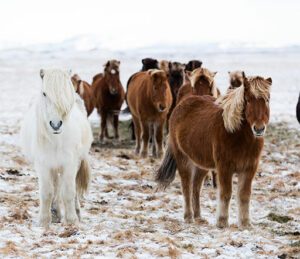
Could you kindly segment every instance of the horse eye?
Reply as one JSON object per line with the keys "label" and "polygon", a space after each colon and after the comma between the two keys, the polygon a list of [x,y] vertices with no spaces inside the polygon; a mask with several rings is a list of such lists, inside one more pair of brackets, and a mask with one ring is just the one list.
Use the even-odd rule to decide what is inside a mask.
{"label": "horse eye", "polygon": [[42,93],[44,97],[46,97],[46,93],[44,92]]}

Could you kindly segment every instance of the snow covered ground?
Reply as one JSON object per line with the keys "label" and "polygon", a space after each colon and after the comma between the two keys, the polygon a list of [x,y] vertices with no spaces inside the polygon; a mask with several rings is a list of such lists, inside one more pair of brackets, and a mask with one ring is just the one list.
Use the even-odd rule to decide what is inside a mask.
{"label": "snow covered ground", "polygon": [[[45,48],[32,47],[28,49],[20,49],[0,51],[0,239],[0,257],[80,257],[87,258],[104,257],[151,258],[155,257],[188,258],[298,258],[300,250],[300,206],[299,198],[300,184],[300,128],[295,118],[295,108],[300,88],[300,52],[254,52],[243,53],[236,51],[231,53],[207,51],[199,49],[151,49],[122,52],[114,52],[106,50],[72,51],[57,49],[49,51]],[[186,62],[193,58],[201,58],[204,66],[218,72],[217,79],[218,87],[224,92],[228,84],[227,70],[245,69],[246,74],[272,77],[273,83],[271,98],[271,121],[261,162],[254,184],[251,208],[253,223],[253,229],[241,231],[236,228],[237,212],[235,197],[232,202],[230,212],[230,229],[220,230],[215,227],[216,191],[209,185],[205,186],[201,197],[203,216],[208,220],[208,224],[186,224],[183,220],[183,205],[179,179],[177,178],[165,192],[156,192],[153,176],[155,168],[159,165],[159,161],[151,158],[141,160],[133,154],[133,143],[124,139],[121,146],[111,145],[101,146],[95,142],[91,151],[93,179],[89,193],[82,202],[83,219],[78,228],[66,227],[60,224],[53,224],[49,230],[45,231],[37,226],[38,208],[38,189],[36,175],[24,159],[18,146],[18,134],[22,118],[27,109],[31,99],[40,89],[39,68],[57,67],[70,68],[84,79],[90,82],[93,75],[102,70],[106,59],[115,58],[121,60],[121,77],[124,87],[129,76],[141,68],[140,59],[148,56]],[[98,129],[99,119],[94,112],[90,119],[95,133]]]}

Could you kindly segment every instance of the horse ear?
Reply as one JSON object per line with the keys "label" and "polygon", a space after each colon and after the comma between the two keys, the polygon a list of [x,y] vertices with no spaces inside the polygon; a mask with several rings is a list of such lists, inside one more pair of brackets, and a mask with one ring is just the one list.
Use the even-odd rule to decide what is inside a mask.
{"label": "horse ear", "polygon": [[119,66],[121,62],[119,61],[117,61],[117,63]]}
{"label": "horse ear", "polygon": [[106,68],[110,66],[110,61],[108,61],[104,64],[104,68],[105,66]]}
{"label": "horse ear", "polygon": [[215,76],[217,73],[217,71],[213,72],[212,73],[212,77],[216,77]]}
{"label": "horse ear", "polygon": [[272,85],[272,78],[270,77],[265,80],[267,81],[271,84],[269,85]]}
{"label": "horse ear", "polygon": [[79,93],[81,96],[84,94],[84,90],[83,81],[80,80],[78,83]]}
{"label": "horse ear", "polygon": [[229,70],[228,72],[229,76],[231,72]]}
{"label": "horse ear", "polygon": [[247,79],[244,71],[242,71],[242,75],[243,79]]}
{"label": "horse ear", "polygon": [[44,69],[41,69],[40,72],[40,76],[42,80],[43,78],[45,73]]}
{"label": "horse ear", "polygon": [[142,59],[142,64],[146,65],[145,64],[145,59]]}

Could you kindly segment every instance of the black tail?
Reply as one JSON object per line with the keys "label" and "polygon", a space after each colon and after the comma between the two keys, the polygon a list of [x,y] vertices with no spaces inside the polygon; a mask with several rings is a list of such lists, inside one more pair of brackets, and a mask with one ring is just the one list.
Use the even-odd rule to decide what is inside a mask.
{"label": "black tail", "polygon": [[159,186],[163,187],[164,189],[175,179],[177,166],[176,161],[173,154],[170,146],[169,145],[166,151],[162,162],[156,174],[155,181],[158,182]]}

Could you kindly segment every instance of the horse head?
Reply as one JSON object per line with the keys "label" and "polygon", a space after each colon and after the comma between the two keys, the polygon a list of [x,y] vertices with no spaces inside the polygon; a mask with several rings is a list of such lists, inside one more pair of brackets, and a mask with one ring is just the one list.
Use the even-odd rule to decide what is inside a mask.
{"label": "horse head", "polygon": [[270,111],[269,105],[270,93],[270,88],[272,84],[272,79],[270,78],[265,79],[265,78],[259,76],[246,78],[244,74],[243,74],[245,93],[244,91],[245,113],[245,118],[250,126],[253,133],[255,137],[261,137],[265,135],[267,125],[269,121]]}
{"label": "horse head", "polygon": [[40,75],[42,79],[42,86],[40,100],[39,113],[41,114],[43,123],[50,132],[54,134],[61,134],[64,122],[66,121],[71,110],[75,102],[75,93],[73,85],[70,76],[70,72],[68,72],[56,69],[51,69],[47,70],[41,69],[40,71]]}
{"label": "horse head", "polygon": [[117,95],[119,92],[119,86],[121,85],[120,80],[120,76],[119,71],[120,61],[114,60],[109,60],[104,66],[104,77],[108,85],[110,94],[113,95]]}
{"label": "horse head", "polygon": [[152,100],[153,104],[157,110],[159,112],[163,112],[167,109],[168,109],[170,105],[167,91],[170,91],[170,87],[168,82],[168,78],[165,72],[161,70],[153,69],[154,70],[149,70],[148,73],[150,76],[151,83],[152,89]]}
{"label": "horse head", "polygon": [[243,73],[245,72],[241,71],[237,70],[239,71],[236,71],[228,72],[229,76],[230,85],[229,89],[233,89],[241,86],[244,82],[244,77]]}
{"label": "horse head", "polygon": [[214,78],[217,72],[212,72],[205,68],[198,68],[190,72],[185,72],[187,73],[192,86],[195,90],[198,96],[199,95],[210,95],[216,97],[217,97],[217,89],[215,85]]}

